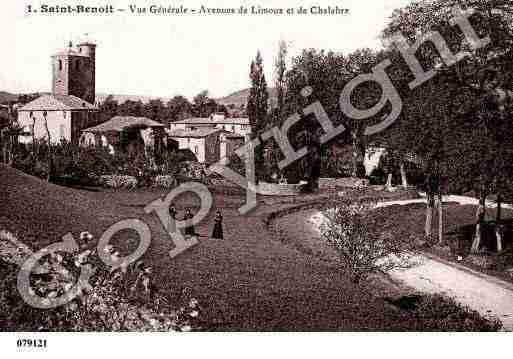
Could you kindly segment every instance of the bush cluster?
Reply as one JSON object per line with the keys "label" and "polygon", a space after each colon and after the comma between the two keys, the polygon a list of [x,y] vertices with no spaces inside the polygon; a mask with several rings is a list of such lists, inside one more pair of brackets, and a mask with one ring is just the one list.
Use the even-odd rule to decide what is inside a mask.
{"label": "bush cluster", "polygon": [[155,156],[152,149],[148,148],[143,152],[134,155],[121,151],[111,154],[107,148],[99,147],[83,147],[64,141],[57,145],[52,145],[50,149],[52,161],[49,161],[49,150],[47,142],[37,140],[35,144],[20,145],[17,151],[14,166],[18,169],[28,174],[45,179],[49,177],[52,182],[68,186],[89,186],[106,185],[113,188],[162,186],[169,189],[171,179],[156,178],[170,176],[175,177],[181,172],[194,178],[203,178],[201,174],[194,165],[184,163],[184,154],[164,151]]}
{"label": "bush cluster", "polygon": [[137,179],[133,176],[123,175],[104,175],[106,176],[101,176],[99,180],[99,184],[109,188],[118,189],[133,189],[137,187],[138,183]]}
{"label": "bush cluster", "polygon": [[426,295],[421,297],[418,303],[412,311],[407,314],[415,317],[417,325],[416,330],[423,331],[497,331],[502,328],[502,324],[497,318],[486,318],[482,316],[476,311],[456,303],[453,299],[439,295]]}
{"label": "bush cluster", "polygon": [[[2,278],[0,282],[0,330],[7,331],[182,331],[200,330],[200,315],[201,309],[197,300],[192,297],[189,290],[185,290],[178,303],[171,303],[154,288],[152,270],[142,262],[129,266],[122,266],[118,269],[110,270],[100,261],[95,250],[86,249],[92,241],[92,236],[85,231],[81,236],[82,248],[78,253],[66,254],[50,253],[39,262],[39,269],[31,277],[31,294],[40,296],[44,302],[63,295],[76,283],[82,269],[86,266],[93,268],[93,274],[89,280],[90,286],[83,289],[78,297],[58,308],[43,310],[34,308],[24,302],[17,289],[17,276],[19,267],[4,256],[0,256],[0,274]],[[119,254],[109,245],[105,250],[113,261],[120,261]]]}

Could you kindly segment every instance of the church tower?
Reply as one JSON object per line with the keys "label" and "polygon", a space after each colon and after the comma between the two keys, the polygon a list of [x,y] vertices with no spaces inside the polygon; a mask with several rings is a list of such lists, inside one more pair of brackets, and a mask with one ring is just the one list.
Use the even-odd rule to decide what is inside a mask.
{"label": "church tower", "polygon": [[96,45],[89,42],[80,43],[76,48],[70,41],[69,48],[52,56],[52,62],[53,82],[52,91],[54,95],[72,95],[84,100],[91,104],[95,104]]}

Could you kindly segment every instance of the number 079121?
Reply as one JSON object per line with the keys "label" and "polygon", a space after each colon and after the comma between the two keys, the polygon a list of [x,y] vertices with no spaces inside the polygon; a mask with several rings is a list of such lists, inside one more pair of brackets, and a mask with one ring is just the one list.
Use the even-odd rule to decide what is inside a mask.
{"label": "number 079121", "polygon": [[17,342],[17,347],[20,348],[46,348],[47,346],[47,340],[45,339],[18,339]]}

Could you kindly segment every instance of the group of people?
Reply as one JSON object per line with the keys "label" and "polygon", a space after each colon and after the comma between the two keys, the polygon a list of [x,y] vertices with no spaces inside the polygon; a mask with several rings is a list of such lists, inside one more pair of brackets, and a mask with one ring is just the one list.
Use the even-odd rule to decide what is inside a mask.
{"label": "group of people", "polygon": [[[194,236],[200,236],[196,233],[194,225],[192,222],[193,216],[191,209],[187,208],[184,215],[183,219],[187,224],[184,231],[185,236],[193,237]],[[216,213],[214,220],[214,226],[211,238],[214,239],[223,239],[223,230],[222,225],[223,217],[219,209]],[[176,224],[177,211],[175,207],[173,206],[169,207],[170,223],[168,232],[173,233],[177,231]]]}

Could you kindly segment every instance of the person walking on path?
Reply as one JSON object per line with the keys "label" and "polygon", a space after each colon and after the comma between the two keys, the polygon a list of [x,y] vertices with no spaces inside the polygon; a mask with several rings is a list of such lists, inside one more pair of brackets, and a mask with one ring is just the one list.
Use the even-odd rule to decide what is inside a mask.
{"label": "person walking on path", "polygon": [[213,239],[223,239],[223,230],[222,225],[223,217],[220,211],[218,210],[216,213],[214,221],[215,221],[215,223],[212,236]]}

